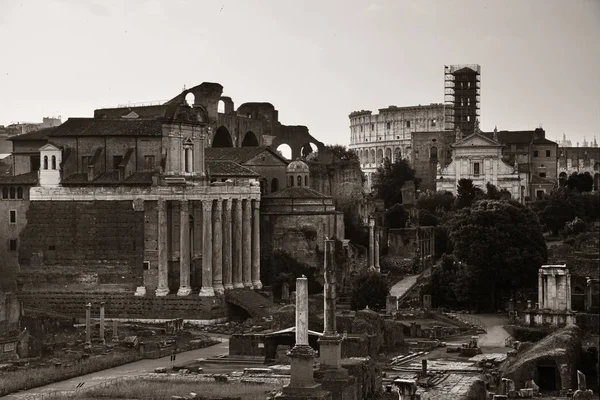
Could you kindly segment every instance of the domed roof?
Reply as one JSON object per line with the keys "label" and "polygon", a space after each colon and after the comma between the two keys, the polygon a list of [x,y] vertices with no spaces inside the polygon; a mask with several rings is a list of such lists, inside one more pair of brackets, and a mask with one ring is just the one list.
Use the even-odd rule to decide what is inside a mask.
{"label": "domed roof", "polygon": [[297,160],[291,162],[287,167],[287,172],[291,172],[296,173],[300,172],[301,173],[309,173],[309,168],[307,164],[299,159],[295,159]]}

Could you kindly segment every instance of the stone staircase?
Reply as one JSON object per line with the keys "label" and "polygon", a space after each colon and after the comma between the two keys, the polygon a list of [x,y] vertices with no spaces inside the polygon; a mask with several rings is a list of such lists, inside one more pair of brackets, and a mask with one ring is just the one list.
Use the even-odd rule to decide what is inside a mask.
{"label": "stone staircase", "polygon": [[236,289],[225,291],[225,301],[230,304],[237,306],[243,309],[253,318],[260,318],[269,316],[271,313],[277,306],[265,297],[251,289],[245,288],[241,289]]}

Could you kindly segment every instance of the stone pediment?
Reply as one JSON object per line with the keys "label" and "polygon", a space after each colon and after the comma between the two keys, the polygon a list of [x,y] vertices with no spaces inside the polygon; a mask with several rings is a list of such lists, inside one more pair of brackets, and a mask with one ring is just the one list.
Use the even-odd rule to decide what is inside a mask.
{"label": "stone pediment", "polygon": [[59,148],[51,143],[47,143],[38,150],[41,151],[61,151]]}
{"label": "stone pediment", "polygon": [[277,155],[265,149],[265,150],[261,152],[243,164],[248,165],[258,166],[262,165],[269,166],[281,166],[286,167],[288,163],[283,159]]}
{"label": "stone pediment", "polygon": [[503,147],[500,143],[478,133],[474,133],[454,143],[452,146],[456,148],[461,147],[470,147],[474,146],[479,147]]}
{"label": "stone pediment", "polygon": [[139,116],[135,111],[131,111],[131,112],[125,115],[121,116],[121,118],[128,119],[134,119],[139,118]]}

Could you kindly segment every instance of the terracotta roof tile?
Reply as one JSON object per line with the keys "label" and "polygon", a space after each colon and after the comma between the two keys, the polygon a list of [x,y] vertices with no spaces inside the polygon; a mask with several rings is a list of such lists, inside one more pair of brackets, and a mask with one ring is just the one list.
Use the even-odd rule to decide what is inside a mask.
{"label": "terracotta roof tile", "polygon": [[48,129],[54,129],[45,136],[55,137],[74,136],[162,136],[162,123],[157,120],[129,120],[125,119],[121,120],[86,118],[70,118],[64,123],[57,127]]}
{"label": "terracotta roof tile", "polygon": [[0,184],[12,184],[33,185],[37,185],[38,181],[38,171],[34,171],[28,173],[17,175],[0,176]]}
{"label": "terracotta roof tile", "polygon": [[258,146],[256,147],[245,147],[213,148],[205,148],[205,157],[207,161],[216,160],[227,160],[236,162],[242,164],[248,161],[259,154],[267,150],[288,164],[288,160],[286,160],[273,150],[266,146]]}
{"label": "terracotta roof tile", "polygon": [[230,177],[258,177],[259,175],[253,171],[235,162],[226,160],[222,161],[206,161],[206,165],[210,176]]}

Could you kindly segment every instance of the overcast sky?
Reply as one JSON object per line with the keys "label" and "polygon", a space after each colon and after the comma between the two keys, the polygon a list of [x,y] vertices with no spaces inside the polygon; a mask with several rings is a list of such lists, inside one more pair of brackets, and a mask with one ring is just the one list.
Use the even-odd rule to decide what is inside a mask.
{"label": "overcast sky", "polygon": [[348,114],[354,110],[443,102],[443,65],[474,63],[481,64],[481,129],[532,129],[542,124],[549,138],[558,139],[565,132],[574,142],[600,135],[600,0],[333,0],[96,0],[50,0],[28,1],[0,0],[0,125],[20,121],[41,122],[43,116],[81,117],[93,115],[93,109],[126,103],[169,99],[180,93],[184,85],[190,87],[205,81],[219,82],[237,106],[250,101],[271,102],[278,110],[282,124],[307,126],[314,137],[326,143],[349,144]]}

